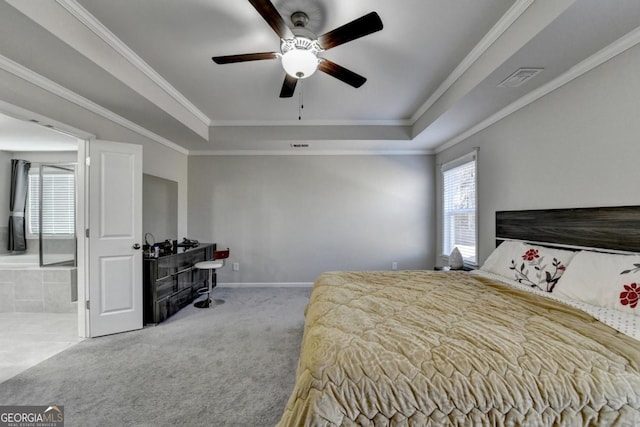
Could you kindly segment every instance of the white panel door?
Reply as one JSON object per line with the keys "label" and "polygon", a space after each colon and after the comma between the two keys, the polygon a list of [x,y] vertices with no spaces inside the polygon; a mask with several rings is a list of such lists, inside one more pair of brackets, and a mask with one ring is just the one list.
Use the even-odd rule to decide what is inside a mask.
{"label": "white panel door", "polygon": [[104,141],[90,141],[89,186],[89,324],[90,336],[99,336],[143,328],[142,252],[140,245],[142,234],[142,146]]}

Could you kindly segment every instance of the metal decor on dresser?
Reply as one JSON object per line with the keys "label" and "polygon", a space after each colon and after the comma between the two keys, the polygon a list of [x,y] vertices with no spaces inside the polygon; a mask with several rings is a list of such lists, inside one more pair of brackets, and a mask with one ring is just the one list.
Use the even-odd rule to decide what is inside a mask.
{"label": "metal decor on dresser", "polygon": [[533,242],[553,243],[562,246],[573,247],[598,248],[617,251],[640,252],[640,206],[623,206],[619,207],[604,207],[534,210],[508,211],[496,211],[496,237],[497,241],[508,240],[521,240]]}

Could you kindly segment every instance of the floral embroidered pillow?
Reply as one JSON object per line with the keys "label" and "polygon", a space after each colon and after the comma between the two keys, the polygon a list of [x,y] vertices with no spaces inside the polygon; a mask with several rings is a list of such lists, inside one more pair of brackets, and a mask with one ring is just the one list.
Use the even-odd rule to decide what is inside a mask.
{"label": "floral embroidered pillow", "polygon": [[632,313],[640,316],[640,256],[610,254],[582,251],[574,257],[571,264],[557,284],[555,293],[593,305]]}
{"label": "floral embroidered pillow", "polygon": [[507,241],[499,245],[485,262],[481,269],[516,281],[524,285],[532,287],[548,292],[552,292],[575,254],[573,251],[561,250],[526,244],[522,242]]}

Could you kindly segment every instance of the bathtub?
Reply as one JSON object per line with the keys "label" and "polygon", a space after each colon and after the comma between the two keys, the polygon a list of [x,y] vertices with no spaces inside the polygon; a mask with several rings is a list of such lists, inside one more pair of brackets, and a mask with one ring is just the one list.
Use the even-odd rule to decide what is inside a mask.
{"label": "bathtub", "polygon": [[[23,254],[19,255],[0,255],[0,312],[77,312],[77,267],[61,266],[51,266],[39,267],[39,254]],[[67,255],[61,261],[68,259]]]}
{"label": "bathtub", "polygon": [[0,269],[19,268],[40,268],[39,263],[39,254],[28,254],[14,255],[8,254],[10,255],[0,255]]}
{"label": "bathtub", "polygon": [[[41,268],[39,262],[39,254],[35,253],[29,253],[25,254],[14,255],[10,254],[6,255],[0,255],[0,269],[27,268]],[[47,259],[51,262],[65,261],[69,259],[69,255],[57,255],[58,259],[56,259],[56,255],[47,255]],[[52,268],[57,266],[46,266],[45,268]]]}

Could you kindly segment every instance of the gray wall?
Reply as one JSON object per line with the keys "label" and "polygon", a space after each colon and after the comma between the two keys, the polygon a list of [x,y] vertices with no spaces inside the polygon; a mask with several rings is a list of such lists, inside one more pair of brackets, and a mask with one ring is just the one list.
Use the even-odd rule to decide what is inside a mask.
{"label": "gray wall", "polygon": [[[189,237],[231,248],[231,257],[218,274],[221,283],[311,283],[321,272],[329,270],[390,270],[392,261],[398,261],[398,269],[420,269],[432,266],[434,257],[434,165],[433,156],[209,156],[189,158]],[[232,272],[232,262],[240,262],[240,271]]]}
{"label": "gray wall", "polygon": [[[480,146],[478,161],[479,209],[479,245],[481,262],[489,255],[495,244],[495,211],[500,210],[536,209],[624,205],[640,205],[640,179],[638,164],[640,157],[640,58],[640,46],[636,46],[503,120],[438,155],[436,162],[441,164],[469,151],[474,146]],[[440,190],[437,205],[441,206]]]}
{"label": "gray wall", "polygon": [[178,237],[177,217],[178,211],[178,183],[174,181],[147,174],[143,174],[143,231],[145,234],[144,240],[146,241],[146,233],[151,233],[153,238],[149,237],[149,244],[166,240],[176,240]]}

